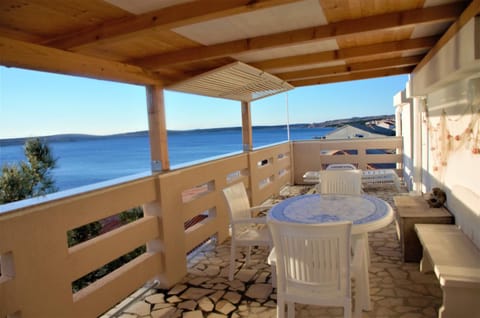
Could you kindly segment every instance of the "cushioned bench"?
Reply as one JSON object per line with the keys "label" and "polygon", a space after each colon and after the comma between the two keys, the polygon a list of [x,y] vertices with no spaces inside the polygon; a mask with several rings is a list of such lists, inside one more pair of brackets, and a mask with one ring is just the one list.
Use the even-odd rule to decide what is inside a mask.
{"label": "cushioned bench", "polygon": [[439,318],[476,317],[480,317],[480,251],[473,243],[456,225],[438,224],[416,224],[415,227],[418,237],[423,247],[423,255],[420,265],[420,271],[423,272],[433,271],[439,280],[443,293],[443,304],[439,311]]}

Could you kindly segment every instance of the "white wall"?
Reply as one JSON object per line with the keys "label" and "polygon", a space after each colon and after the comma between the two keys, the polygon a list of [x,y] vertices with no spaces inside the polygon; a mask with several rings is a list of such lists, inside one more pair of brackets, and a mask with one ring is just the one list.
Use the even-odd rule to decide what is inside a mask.
{"label": "white wall", "polygon": [[425,181],[434,186],[438,186],[447,192],[447,205],[455,215],[457,223],[480,247],[480,153],[476,153],[480,147],[480,74],[478,74],[454,83],[427,95],[427,105],[428,113],[427,122],[423,124],[427,126],[429,139],[428,166],[423,167],[428,173],[429,178]]}
{"label": "white wall", "polygon": [[[470,21],[422,68],[412,74],[412,96],[425,99],[424,109],[414,109],[422,112],[421,135],[421,148],[422,190],[429,191],[436,185],[447,192],[447,207],[455,216],[455,221],[480,249],[480,16]],[[401,112],[404,138],[404,144],[415,141],[415,136],[408,136],[412,131],[404,121],[411,117],[410,107],[403,107]]]}
{"label": "white wall", "polygon": [[412,109],[412,100],[406,97],[406,90],[397,93],[394,97],[394,105],[396,108],[396,128],[397,136],[400,131],[403,138],[403,149],[402,154],[403,158],[403,179],[406,185],[407,189],[412,190],[413,184],[413,173],[414,169],[413,164],[413,129],[412,122],[413,124]]}

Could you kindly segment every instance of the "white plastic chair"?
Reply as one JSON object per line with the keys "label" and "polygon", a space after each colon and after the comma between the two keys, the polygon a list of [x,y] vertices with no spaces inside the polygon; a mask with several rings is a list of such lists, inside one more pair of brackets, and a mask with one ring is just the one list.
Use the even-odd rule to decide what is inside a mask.
{"label": "white plastic chair", "polygon": [[360,317],[366,295],[366,281],[362,269],[365,264],[363,260],[363,248],[361,242],[355,246],[354,258],[351,257],[351,222],[337,222],[318,224],[301,224],[273,221],[269,220],[268,224],[273,237],[274,247],[268,259],[276,269],[277,305],[277,317],[281,318],[285,317],[285,304],[288,308],[288,317],[292,318],[295,314],[295,303],[309,304],[314,305],[344,307],[344,317],[351,317],[352,304],[351,289],[351,278],[355,276],[355,301],[355,317]]}
{"label": "white plastic chair", "polygon": [[360,195],[362,191],[362,174],[361,170],[320,170],[319,173],[319,178],[320,182],[317,187],[317,192],[324,194],[341,194]]}
{"label": "white plastic chair", "polygon": [[[360,195],[362,192],[362,171],[358,169],[353,170],[323,170],[319,171],[319,176],[320,182],[317,186],[317,192],[324,194],[337,194]],[[354,243],[361,240],[365,245],[366,258],[370,264],[370,256],[368,238],[368,232],[354,236]]]}
{"label": "white plastic chair", "polygon": [[272,240],[267,226],[265,217],[253,217],[252,213],[264,210],[268,210],[272,206],[261,206],[251,207],[249,201],[244,184],[240,182],[224,189],[223,192],[228,208],[231,227],[231,252],[229,272],[229,280],[233,280],[235,265],[236,246],[244,246],[248,247],[248,251],[246,263],[248,265],[252,246],[272,246]]}

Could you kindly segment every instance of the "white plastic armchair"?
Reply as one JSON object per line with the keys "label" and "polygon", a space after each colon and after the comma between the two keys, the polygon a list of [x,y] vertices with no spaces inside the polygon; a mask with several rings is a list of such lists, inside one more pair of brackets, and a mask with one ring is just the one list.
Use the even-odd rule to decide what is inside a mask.
{"label": "white plastic armchair", "polygon": [[253,213],[264,210],[269,210],[272,206],[259,206],[251,207],[245,188],[244,184],[241,182],[228,187],[223,190],[224,197],[227,203],[231,227],[231,251],[229,273],[229,280],[233,280],[235,268],[236,250],[237,246],[243,246],[248,247],[248,251],[246,263],[248,265],[252,246],[272,246],[272,240],[267,226],[265,217],[254,217]]}
{"label": "white plastic armchair", "polygon": [[344,317],[351,317],[352,304],[351,277],[355,278],[355,317],[360,317],[366,295],[366,283],[362,268],[365,264],[362,259],[364,254],[362,244],[357,244],[353,260],[351,254],[351,222],[337,222],[318,224],[299,224],[273,221],[269,220],[268,224],[273,237],[274,247],[269,257],[276,269],[277,305],[277,317],[281,318],[285,317],[285,305],[287,305],[289,318],[293,318],[295,314],[295,303],[308,304],[322,306],[344,307]]}
{"label": "white plastic armchair", "polygon": [[317,188],[318,192],[325,194],[341,194],[360,195],[362,192],[362,170],[320,170],[319,173],[319,178],[320,182]]}
{"label": "white plastic armchair", "polygon": [[[353,170],[337,170],[325,170],[319,171],[319,176],[320,182],[317,187],[317,192],[324,194],[337,194],[360,195],[362,192],[362,171],[357,169]],[[370,261],[370,257],[368,239],[368,233],[365,233],[354,236],[354,242],[361,241],[365,244],[366,256],[369,263]]]}

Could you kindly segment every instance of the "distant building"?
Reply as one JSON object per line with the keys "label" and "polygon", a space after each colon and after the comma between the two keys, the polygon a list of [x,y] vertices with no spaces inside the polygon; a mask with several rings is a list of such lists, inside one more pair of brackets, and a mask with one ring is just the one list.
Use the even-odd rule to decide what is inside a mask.
{"label": "distant building", "polygon": [[395,129],[395,119],[380,119],[382,120],[377,120],[371,121],[366,123],[367,126],[375,125],[381,127],[389,129]]}
{"label": "distant building", "polygon": [[390,136],[395,136],[395,130],[375,125],[369,126],[361,124],[355,124],[351,124],[345,125],[331,132],[325,136],[325,139],[343,139],[366,138],[378,138]]}

